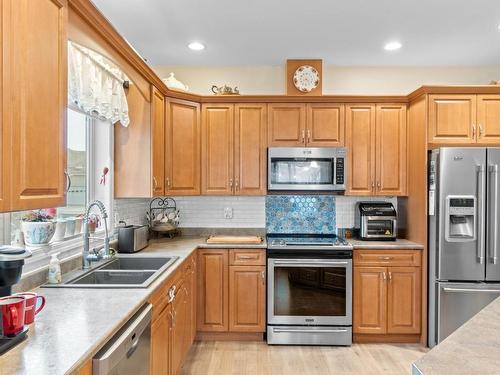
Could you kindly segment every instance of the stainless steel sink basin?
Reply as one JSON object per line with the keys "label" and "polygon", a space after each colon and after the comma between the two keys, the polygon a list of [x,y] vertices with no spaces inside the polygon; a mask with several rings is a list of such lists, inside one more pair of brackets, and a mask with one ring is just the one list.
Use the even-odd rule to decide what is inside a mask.
{"label": "stainless steel sink basin", "polygon": [[162,258],[154,257],[133,258],[118,258],[113,260],[100,268],[100,269],[105,270],[158,270],[168,262],[171,258],[166,257]]}
{"label": "stainless steel sink basin", "polygon": [[172,265],[179,258],[168,256],[140,256],[132,254],[128,255],[120,254],[118,256],[92,269],[85,272],[80,270],[74,273],[66,280],[60,284],[46,284],[41,287],[50,288],[106,288],[110,289],[117,288],[146,288],[160,275]]}
{"label": "stainless steel sink basin", "polygon": [[121,271],[117,272],[101,270],[95,270],[81,276],[68,282],[68,284],[77,285],[137,285],[142,284],[154,274],[154,271],[126,272]]}

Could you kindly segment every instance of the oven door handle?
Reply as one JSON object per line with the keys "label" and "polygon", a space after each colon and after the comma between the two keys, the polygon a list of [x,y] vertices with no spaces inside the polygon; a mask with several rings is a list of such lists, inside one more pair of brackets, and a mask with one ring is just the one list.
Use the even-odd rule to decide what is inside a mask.
{"label": "oven door handle", "polygon": [[307,267],[316,266],[348,266],[350,262],[344,261],[320,261],[316,262],[309,260],[299,259],[295,259],[297,260],[284,260],[274,261],[274,265],[277,266],[293,265],[298,266],[309,266]]}
{"label": "oven door handle", "polygon": [[273,332],[276,333],[346,333],[348,329],[340,329],[342,328],[336,329],[318,329],[320,330],[297,329],[273,328]]}

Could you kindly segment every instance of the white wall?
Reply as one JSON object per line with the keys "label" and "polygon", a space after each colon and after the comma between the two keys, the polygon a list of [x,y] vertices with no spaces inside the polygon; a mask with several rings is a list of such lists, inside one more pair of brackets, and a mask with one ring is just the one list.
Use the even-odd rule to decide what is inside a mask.
{"label": "white wall", "polygon": [[[500,66],[454,67],[355,67],[325,66],[323,70],[323,94],[406,94],[425,84],[432,85],[480,85],[489,84],[491,80],[500,80]],[[189,86],[191,93],[210,94],[211,85],[221,85],[238,86],[242,94],[285,94],[285,73],[284,66],[158,66],[153,68],[161,78],[167,77],[170,72],[174,72],[178,79]]]}

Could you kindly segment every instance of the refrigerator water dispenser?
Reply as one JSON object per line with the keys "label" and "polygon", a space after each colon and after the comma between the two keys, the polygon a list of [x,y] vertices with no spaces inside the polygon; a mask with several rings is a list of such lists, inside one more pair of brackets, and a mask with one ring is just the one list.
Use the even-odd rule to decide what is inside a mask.
{"label": "refrigerator water dispenser", "polygon": [[476,225],[476,198],[473,196],[447,196],[446,201],[445,237],[447,242],[464,242],[475,241]]}

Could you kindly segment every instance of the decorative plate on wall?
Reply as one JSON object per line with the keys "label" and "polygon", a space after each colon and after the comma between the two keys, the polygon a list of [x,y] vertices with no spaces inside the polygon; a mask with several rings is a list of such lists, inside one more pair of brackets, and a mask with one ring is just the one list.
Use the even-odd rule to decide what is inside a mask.
{"label": "decorative plate on wall", "polygon": [[320,76],[317,70],[313,67],[309,65],[303,65],[298,67],[294,74],[293,78],[293,82],[296,88],[302,92],[310,92],[316,88],[319,84],[320,80]]}

